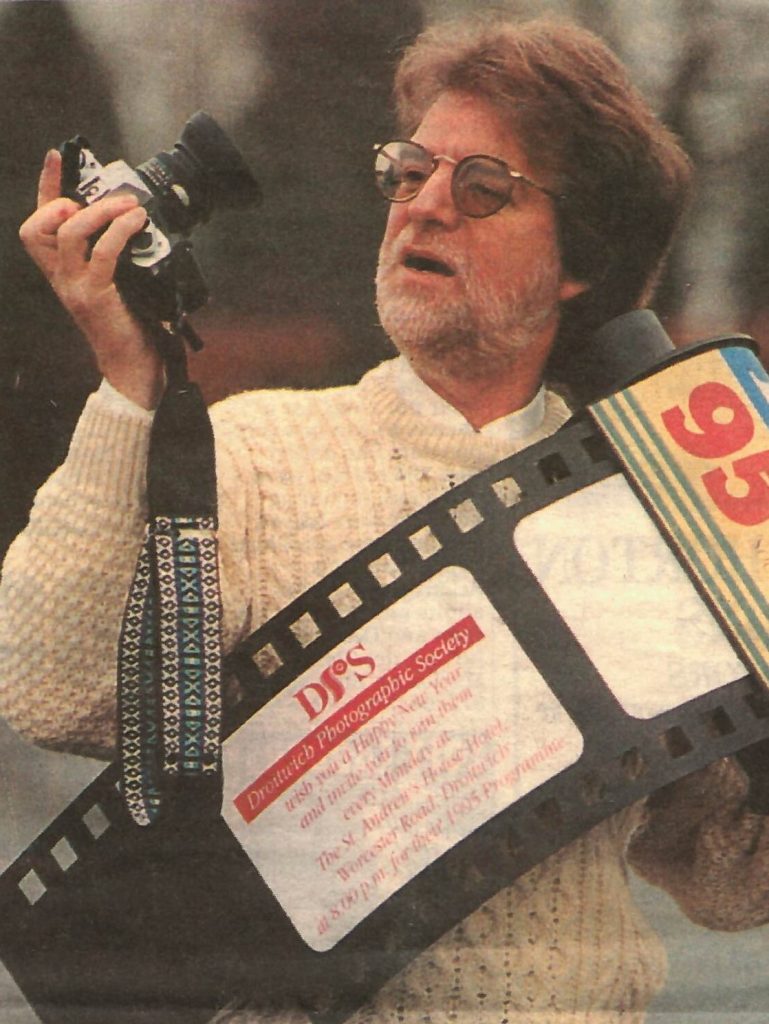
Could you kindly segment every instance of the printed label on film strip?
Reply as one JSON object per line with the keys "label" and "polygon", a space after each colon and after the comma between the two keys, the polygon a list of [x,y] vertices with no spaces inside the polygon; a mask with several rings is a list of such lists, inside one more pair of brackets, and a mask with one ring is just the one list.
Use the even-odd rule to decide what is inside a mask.
{"label": "printed label on film strip", "polygon": [[[0,879],[0,953],[44,1022],[82,1024],[83,985],[75,1013],[71,977],[88,977],[101,1024],[132,1021],[125,1002],[142,1006],[143,1020],[165,1022],[176,997],[185,1005],[185,1021],[203,1021],[232,997],[262,1008],[301,1004],[319,1024],[342,1021],[420,951],[515,878],[607,816],[675,779],[769,735],[769,701],[623,475],[604,438],[587,417],[458,487],[405,521],[321,581],[249,638],[228,660],[241,694],[229,712],[223,819],[204,836],[159,836],[125,824],[112,767],[92,785]],[[164,965],[161,988],[135,966],[137,947]],[[684,394],[710,369],[697,366],[691,359]],[[100,813],[98,835],[87,823]],[[94,950],[103,969],[94,978]]]}
{"label": "printed label on film strip", "polygon": [[359,630],[250,719],[225,743],[225,819],[309,946],[319,951],[328,950],[397,890],[492,817],[578,760],[583,747],[582,735],[468,570],[453,565],[438,572]]}

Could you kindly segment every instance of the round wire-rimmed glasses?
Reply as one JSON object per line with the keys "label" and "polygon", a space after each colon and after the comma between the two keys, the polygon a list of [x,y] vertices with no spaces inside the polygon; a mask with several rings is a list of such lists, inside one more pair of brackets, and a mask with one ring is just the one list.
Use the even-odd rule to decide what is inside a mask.
{"label": "round wire-rimmed glasses", "polygon": [[481,218],[490,216],[509,204],[516,205],[518,191],[523,187],[532,187],[556,200],[564,198],[513,169],[499,158],[480,154],[467,156],[458,161],[446,155],[434,154],[415,141],[396,140],[375,146],[375,179],[382,194],[389,202],[406,202],[416,197],[442,160],[454,166],[451,182],[451,193],[456,208],[468,217]]}

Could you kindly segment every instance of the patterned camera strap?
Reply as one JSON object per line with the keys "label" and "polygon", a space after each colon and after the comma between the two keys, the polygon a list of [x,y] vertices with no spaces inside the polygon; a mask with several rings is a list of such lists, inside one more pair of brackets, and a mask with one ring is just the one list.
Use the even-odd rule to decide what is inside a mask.
{"label": "patterned camera strap", "polygon": [[132,819],[140,826],[152,825],[162,819],[194,820],[218,814],[221,804],[221,674],[221,602],[218,576],[216,488],[213,435],[205,404],[196,385],[187,380],[182,357],[170,369],[168,386],[155,415],[150,444],[148,471],[149,522],[123,618],[118,661],[119,740],[122,794]]}

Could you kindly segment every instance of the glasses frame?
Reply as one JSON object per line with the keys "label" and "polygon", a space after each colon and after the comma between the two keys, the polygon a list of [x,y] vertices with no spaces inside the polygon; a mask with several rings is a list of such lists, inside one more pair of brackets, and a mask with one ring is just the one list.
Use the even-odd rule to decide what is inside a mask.
{"label": "glasses frame", "polygon": [[493,215],[512,202],[512,187],[509,195],[499,206],[487,213],[474,213],[463,210],[455,188],[455,184],[459,170],[473,160],[480,159],[489,161],[502,168],[512,181],[520,181],[546,195],[555,201],[564,200],[564,196],[534,181],[521,172],[513,170],[503,159],[485,154],[470,154],[458,160],[444,154],[434,154],[424,146],[411,140],[399,139],[391,139],[385,143],[372,145],[376,159],[387,147],[397,143],[414,147],[427,155],[433,168],[413,194],[399,198],[387,196],[380,188],[379,190],[385,200],[392,203],[404,203],[416,198],[437,169],[441,160],[453,166],[451,182],[451,192],[454,205],[464,215],[480,220]]}

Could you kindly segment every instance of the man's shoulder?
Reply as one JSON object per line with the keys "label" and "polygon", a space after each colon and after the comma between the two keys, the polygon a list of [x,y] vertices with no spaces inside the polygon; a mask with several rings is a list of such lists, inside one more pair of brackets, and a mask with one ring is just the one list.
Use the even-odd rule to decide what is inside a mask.
{"label": "man's shoulder", "polygon": [[386,373],[388,364],[383,363],[366,372],[361,379],[353,383],[310,389],[288,387],[259,389],[237,393],[218,402],[211,407],[210,414],[215,427],[236,429],[253,429],[254,424],[268,417],[274,422],[305,422],[307,418],[322,417],[334,414],[354,416],[366,405],[366,395],[372,379]]}
{"label": "man's shoulder", "polygon": [[344,404],[351,397],[349,393],[358,385],[346,385],[319,389],[283,388],[269,388],[236,393],[218,402],[210,408],[210,414],[213,424],[236,427],[253,425],[255,417],[260,418],[267,415],[276,415],[293,417],[310,415],[334,404]]}

